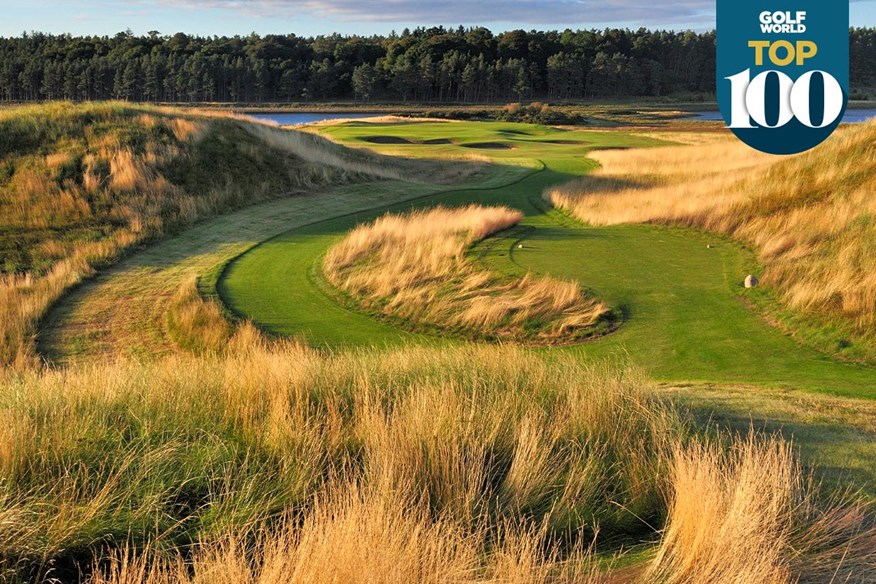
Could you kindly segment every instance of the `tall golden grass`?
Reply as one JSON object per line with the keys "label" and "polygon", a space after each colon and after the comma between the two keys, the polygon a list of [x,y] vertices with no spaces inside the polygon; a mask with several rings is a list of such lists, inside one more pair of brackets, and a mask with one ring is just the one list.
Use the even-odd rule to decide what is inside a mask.
{"label": "tall golden grass", "polygon": [[670,584],[696,582],[751,584],[838,582],[876,582],[876,529],[868,506],[851,498],[829,501],[819,500],[818,491],[805,477],[794,458],[790,444],[775,438],[759,442],[751,435],[746,439],[741,439],[728,451],[723,445],[696,443],[675,448],[671,478],[672,492],[668,522],[657,555],[648,572],[646,580]]}
{"label": "tall golden grass", "polygon": [[553,343],[578,339],[606,330],[611,313],[605,305],[586,296],[576,283],[529,275],[510,280],[479,267],[466,256],[466,251],[473,243],[519,223],[523,214],[510,208],[471,206],[456,209],[438,208],[401,215],[388,214],[372,223],[358,227],[328,252],[323,265],[328,282],[352,296],[362,308],[432,329],[458,331],[480,338]]}
{"label": "tall golden grass", "polygon": [[165,323],[168,337],[180,348],[193,353],[218,353],[227,349],[229,341],[234,335],[235,327],[225,316],[220,305],[214,300],[205,299],[200,295],[197,276],[185,280],[171,300],[165,314]]}
{"label": "tall golden grass", "polygon": [[[0,504],[0,567],[31,579],[47,575],[68,577],[84,558],[130,547],[139,556],[149,546],[173,551],[192,540],[204,543],[204,561],[224,554],[247,566],[255,534],[270,538],[295,538],[296,547],[276,549],[302,565],[301,577],[361,565],[387,570],[386,579],[402,570],[432,582],[441,574],[468,573],[472,582],[484,575],[560,569],[565,546],[587,548],[596,530],[609,537],[649,530],[641,520],[660,522],[660,497],[667,438],[677,434],[677,419],[648,392],[639,374],[581,365],[566,357],[548,364],[525,350],[485,346],[445,350],[421,348],[388,352],[354,352],[325,357],[291,343],[267,344],[245,329],[224,355],[180,356],[143,364],[130,361],[63,370],[6,374],[0,393],[0,480],[4,486]],[[333,567],[322,565],[331,544],[350,556]],[[381,562],[375,551],[385,546],[389,561]]]}
{"label": "tall golden grass", "polygon": [[623,223],[670,222],[702,224],[711,216],[727,214],[738,205],[750,200],[751,195],[739,187],[740,180],[750,173],[775,162],[774,158],[751,149],[734,138],[725,136],[723,140],[705,144],[622,151],[596,151],[589,155],[600,163],[602,168],[573,182],[551,188],[544,195],[554,205],[568,210],[584,221],[594,225],[607,225]]}
{"label": "tall golden grass", "polygon": [[478,164],[445,165],[423,161],[396,160],[366,152],[348,150],[316,136],[270,127],[225,114],[176,110],[113,103],[76,105],[56,104],[3,109],[0,119],[0,365],[28,366],[39,360],[34,349],[36,325],[48,307],[67,290],[114,260],[134,245],[158,238],[209,216],[284,195],[309,191],[319,186],[355,180],[429,176],[438,181],[477,171]]}
{"label": "tall golden grass", "polygon": [[871,220],[876,208],[876,124],[871,123],[842,129],[823,145],[803,155],[781,160],[760,154],[730,139],[722,143],[641,151],[594,153],[604,169],[579,181],[547,191],[545,196],[557,206],[594,225],[647,222],[689,226],[727,234],[754,246],[766,270],[761,281],[778,289],[789,306],[811,312],[827,312],[845,319],[861,340],[873,344],[876,327],[876,224]]}
{"label": "tall golden grass", "polygon": [[[137,556],[119,551],[110,558],[108,569],[96,570],[88,584],[191,584],[216,581],[261,584],[297,584],[331,582],[381,584],[413,583],[504,584],[588,584],[602,581],[587,550],[575,550],[560,558],[558,554],[544,551],[546,539],[538,530],[512,529],[498,540],[481,525],[467,531],[452,521],[434,518],[421,506],[411,506],[408,501],[394,499],[393,493],[362,493],[360,489],[353,487],[317,502],[301,526],[287,519],[277,528],[257,534],[254,544],[242,537],[229,536],[215,543],[197,546],[191,560],[185,561],[179,556],[157,554]],[[484,549],[494,547],[485,557]]]}
{"label": "tall golden grass", "polygon": [[96,583],[289,582],[418,582],[563,583],[603,581],[605,567],[590,550],[659,539],[659,550],[643,581],[738,583],[830,581],[873,582],[876,529],[872,508],[851,498],[828,505],[802,476],[787,444],[750,438],[730,440],[728,450],[690,438],[677,414],[655,395],[641,374],[615,365],[584,365],[566,356],[543,357],[521,348],[486,346],[355,351],[325,356],[293,343],[266,343],[252,328],[242,326],[223,355],[173,356],[157,361],[81,366],[60,371],[5,373],[0,383],[0,572],[11,581],[84,580]]}

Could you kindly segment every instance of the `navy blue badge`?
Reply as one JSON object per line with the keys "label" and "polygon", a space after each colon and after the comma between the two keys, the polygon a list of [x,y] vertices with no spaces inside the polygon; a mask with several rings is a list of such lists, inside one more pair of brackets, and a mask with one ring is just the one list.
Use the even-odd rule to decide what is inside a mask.
{"label": "navy blue badge", "polygon": [[728,126],[743,142],[756,149],[773,154],[794,154],[814,148],[832,134],[843,118],[849,94],[849,5],[843,0],[717,0],[717,95],[722,115]]}

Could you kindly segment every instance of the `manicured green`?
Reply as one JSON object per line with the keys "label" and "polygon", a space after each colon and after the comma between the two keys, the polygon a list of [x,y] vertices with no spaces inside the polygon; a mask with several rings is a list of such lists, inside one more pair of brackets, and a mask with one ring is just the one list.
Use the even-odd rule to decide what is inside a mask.
{"label": "manicured green", "polygon": [[[626,320],[618,331],[591,343],[557,350],[574,352],[586,358],[603,359],[621,356],[643,367],[654,379],[670,381],[761,383],[876,399],[876,371],[869,367],[840,363],[828,356],[801,347],[746,306],[742,279],[759,270],[753,254],[738,244],[716,236],[685,230],[642,225],[601,228],[587,227],[545,205],[540,196],[545,187],[563,182],[596,167],[586,155],[591,148],[655,146],[660,142],[624,133],[567,131],[533,125],[490,123],[433,123],[387,124],[351,123],[324,128],[325,133],[346,143],[412,156],[458,156],[473,152],[488,155],[498,166],[535,161],[544,165],[543,170],[530,170],[522,180],[500,187],[438,193],[408,203],[335,219],[295,230],[261,245],[234,261],[220,280],[219,291],[226,304],[272,333],[304,337],[316,346],[389,345],[412,341],[439,342],[433,337],[411,335],[340,306],[324,293],[319,271],[320,259],[330,245],[355,225],[387,212],[440,204],[502,204],[521,209],[527,215],[521,226],[497,239],[489,240],[472,252],[494,269],[513,273],[534,272],[572,278],[624,313]],[[470,148],[487,143],[491,148]]]}

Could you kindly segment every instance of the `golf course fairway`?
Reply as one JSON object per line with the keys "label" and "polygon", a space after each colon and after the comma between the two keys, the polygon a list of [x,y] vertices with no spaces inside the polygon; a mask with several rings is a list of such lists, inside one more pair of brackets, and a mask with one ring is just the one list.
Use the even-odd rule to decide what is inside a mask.
{"label": "golf course fairway", "polygon": [[543,190],[596,168],[586,154],[590,149],[656,146],[661,141],[623,132],[566,131],[534,125],[477,122],[437,123],[399,124],[348,123],[324,127],[321,132],[341,142],[407,156],[457,157],[475,152],[489,157],[493,164],[524,165],[518,179],[501,187],[440,192],[417,200],[308,225],[262,243],[229,263],[216,285],[226,307],[272,334],[303,338],[315,347],[384,346],[414,342],[453,343],[454,339],[415,334],[387,324],[336,301],[320,274],[321,260],[327,249],[354,226],[388,213],[438,205],[455,206],[464,204],[505,205],[524,211],[525,218],[519,227],[480,243],[471,254],[494,270],[513,274],[536,273],[577,280],[583,287],[624,314],[620,329],[592,342],[544,351],[568,351],[589,359],[621,359],[631,361],[659,381],[765,384],[871,399],[876,398],[876,375],[871,367],[840,362],[827,355],[802,347],[746,305],[745,294],[770,294],[768,290],[746,291],[740,286],[746,274],[759,272],[753,252],[726,238],[691,230],[644,225],[590,228],[551,208],[540,198]]}

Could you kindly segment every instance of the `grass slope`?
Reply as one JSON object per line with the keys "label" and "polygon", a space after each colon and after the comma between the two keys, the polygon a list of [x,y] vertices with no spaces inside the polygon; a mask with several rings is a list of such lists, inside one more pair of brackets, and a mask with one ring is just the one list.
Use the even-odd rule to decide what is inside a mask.
{"label": "grass slope", "polygon": [[131,246],[163,237],[207,217],[323,184],[344,182],[366,169],[353,161],[319,161],[312,154],[329,154],[338,147],[302,133],[298,144],[272,139],[281,132],[226,116],[208,115],[124,104],[60,104],[5,109],[0,114],[0,365],[34,360],[32,337],[45,309],[69,288],[114,261]]}
{"label": "grass slope", "polygon": [[[323,130],[334,139],[406,155],[452,157],[460,154],[465,144],[503,143],[509,148],[485,150],[497,164],[536,160],[546,166],[515,184],[488,190],[461,190],[311,225],[271,240],[232,262],[218,286],[225,302],[272,333],[303,337],[317,346],[382,345],[434,339],[412,335],[335,304],[322,290],[317,268],[325,251],[349,230],[388,211],[399,212],[441,204],[450,206],[466,204],[503,205],[522,210],[526,216],[515,236],[490,243],[480,256],[491,269],[518,275],[528,271],[577,280],[599,298],[623,311],[627,319],[617,332],[591,343],[564,349],[587,358],[601,358],[624,353],[658,379],[670,381],[697,381],[770,384],[876,399],[876,370],[863,366],[840,363],[826,355],[802,347],[746,307],[739,284],[747,273],[757,272],[758,263],[753,253],[728,239],[687,230],[641,225],[591,228],[546,207],[540,196],[544,189],[594,169],[594,163],[585,156],[589,149],[641,146],[660,142],[624,133],[565,131],[523,124],[466,123],[369,124],[355,123],[330,126]],[[408,140],[409,144],[375,145],[374,136]]]}
{"label": "grass slope", "polygon": [[598,159],[604,166],[598,173],[545,193],[555,204],[590,224],[656,223],[692,227],[728,235],[754,248],[764,269],[758,274],[773,294],[750,294],[749,302],[757,302],[796,339],[846,359],[876,364],[876,228],[873,218],[876,210],[872,196],[876,183],[876,123],[845,127],[816,149],[796,157],[779,159],[758,153],[731,139],[694,149],[685,147],[622,153],[600,153]]}

